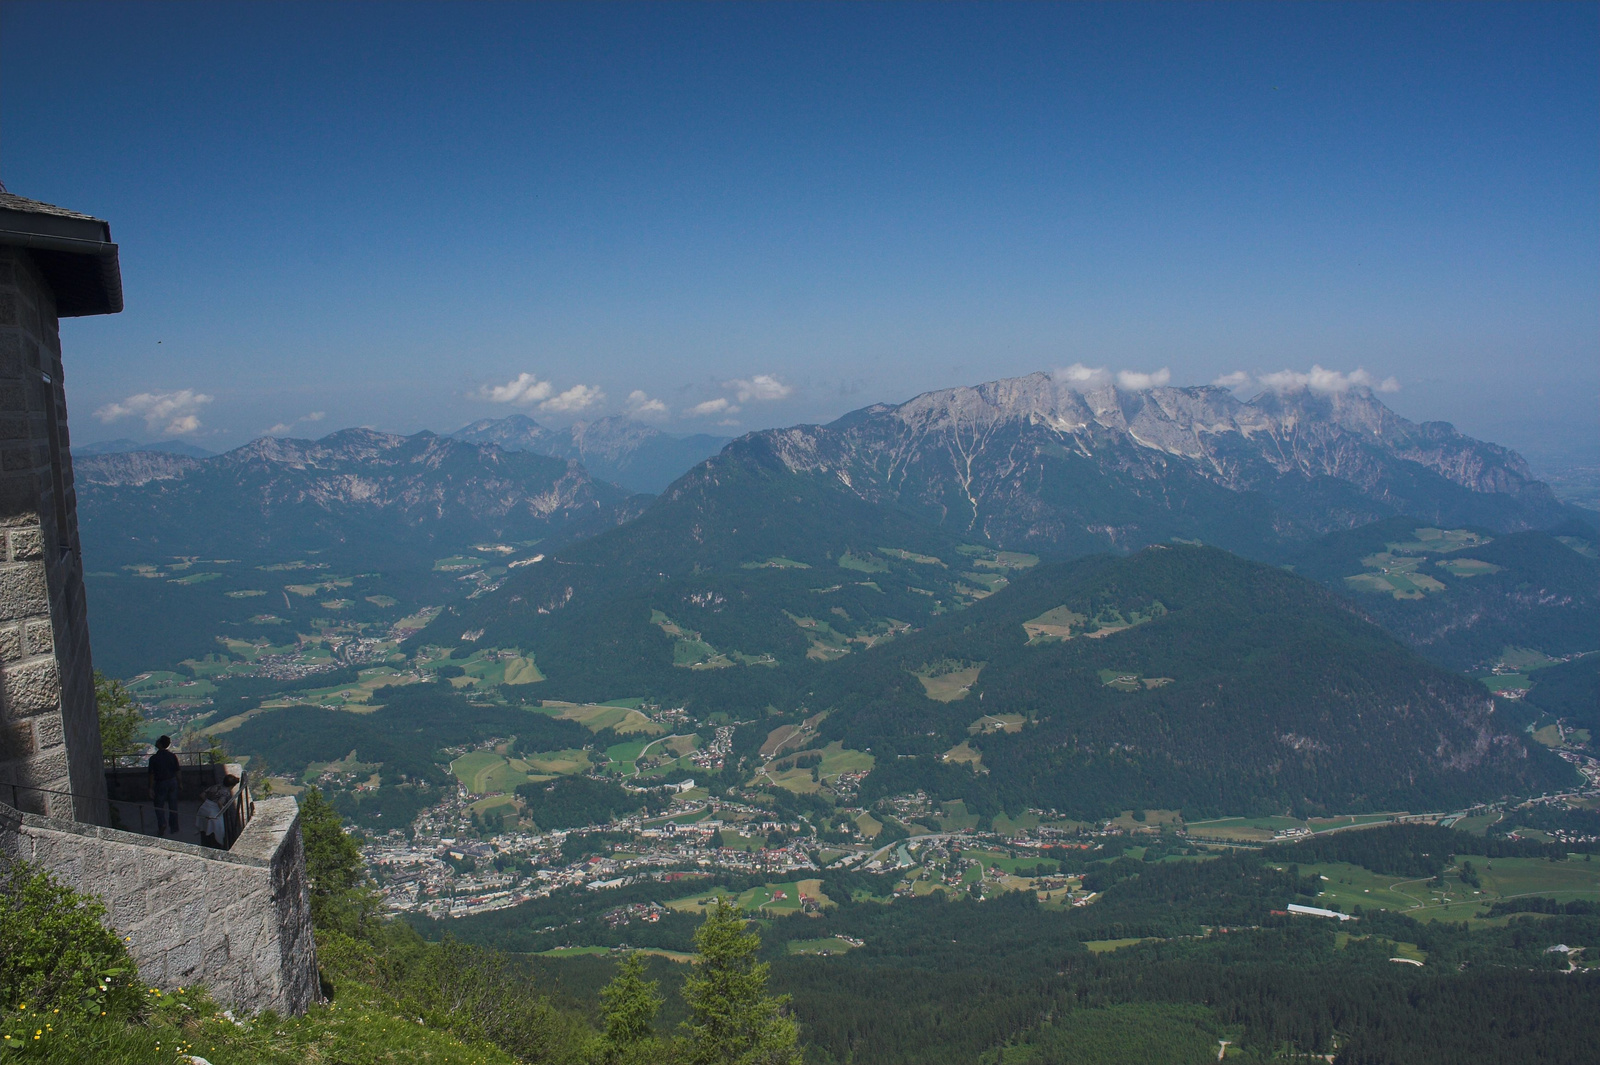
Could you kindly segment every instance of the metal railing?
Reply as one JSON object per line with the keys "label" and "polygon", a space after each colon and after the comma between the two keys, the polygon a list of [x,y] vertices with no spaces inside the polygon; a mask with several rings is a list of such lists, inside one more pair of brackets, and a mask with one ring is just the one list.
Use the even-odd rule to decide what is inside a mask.
{"label": "metal railing", "polygon": [[[153,799],[144,800],[107,797],[102,800],[76,793],[4,781],[0,786],[0,796],[9,797],[11,806],[21,812],[75,819],[77,803],[81,801],[93,805],[103,801],[108,805],[111,828],[148,835],[160,835],[163,825],[173,814],[156,808]],[[230,849],[237,840],[252,816],[254,803],[248,789],[248,778],[242,774],[235,785],[229,788],[222,810],[226,843],[222,849]],[[52,810],[52,797],[68,800],[66,811]],[[27,795],[38,796],[37,802],[24,801]]]}
{"label": "metal railing", "polygon": [[[169,753],[177,757],[181,766],[190,767],[225,764],[225,758],[213,757],[212,751],[178,751],[169,749]],[[106,770],[144,768],[151,754],[145,753],[108,757],[104,759]]]}

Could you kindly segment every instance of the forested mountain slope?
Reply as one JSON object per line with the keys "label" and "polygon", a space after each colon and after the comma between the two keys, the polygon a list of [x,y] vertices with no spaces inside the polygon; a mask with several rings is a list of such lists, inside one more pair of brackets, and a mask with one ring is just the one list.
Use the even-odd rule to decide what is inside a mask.
{"label": "forested mountain slope", "polygon": [[1552,658],[1600,649],[1600,561],[1594,548],[1600,537],[1575,522],[1552,533],[1533,531],[1497,535],[1484,528],[1438,529],[1412,518],[1398,518],[1331,535],[1293,557],[1294,569],[1353,599],[1362,611],[1425,655],[1456,671],[1491,664],[1509,648],[1529,649]]}
{"label": "forested mountain slope", "polygon": [[219,638],[292,644],[335,625],[376,636],[410,613],[488,588],[519,558],[613,525],[637,512],[640,502],[564,460],[421,434],[405,438],[354,428],[314,441],[265,438],[223,455],[203,459],[155,451],[80,456],[75,461],[79,517],[97,666],[124,677],[223,651]]}
{"label": "forested mountain slope", "polygon": [[963,549],[946,532],[898,509],[837,492],[823,478],[793,474],[779,464],[727,459],[726,453],[685,476],[636,520],[552,553],[541,562],[515,570],[495,593],[453,606],[417,640],[458,645],[468,632],[478,644],[534,647],[549,684],[540,693],[547,698],[603,699],[635,694],[692,703],[700,710],[733,710],[787,699],[817,664],[855,653],[1002,585],[1009,566],[1025,564],[976,545]]}
{"label": "forested mountain slope", "polygon": [[[971,609],[819,674],[807,709],[832,711],[820,732],[877,756],[869,791],[887,793],[922,786],[930,792],[986,796],[990,807],[1049,806],[1087,818],[1130,808],[1180,808],[1185,811],[1419,809],[1542,789],[1574,779],[1570,767],[1497,723],[1492,699],[1481,687],[1429,664],[1333,595],[1300,577],[1211,549],[1177,545],[1038,568]],[[964,688],[951,692],[938,678],[963,673]]]}

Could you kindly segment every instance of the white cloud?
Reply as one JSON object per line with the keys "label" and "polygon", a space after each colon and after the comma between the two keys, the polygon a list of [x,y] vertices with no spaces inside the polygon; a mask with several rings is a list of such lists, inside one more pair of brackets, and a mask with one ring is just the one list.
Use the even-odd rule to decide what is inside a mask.
{"label": "white cloud", "polygon": [[1104,367],[1090,368],[1081,363],[1075,363],[1068,367],[1054,371],[1056,380],[1074,389],[1081,391],[1096,389],[1110,384],[1112,379],[1110,374]]}
{"label": "white cloud", "polygon": [[563,392],[545,400],[539,404],[539,410],[557,413],[573,413],[583,411],[604,401],[606,395],[598,387],[581,384],[577,384]]}
{"label": "white cloud", "polygon": [[740,408],[725,397],[718,397],[693,406],[686,412],[691,416],[706,416],[718,414],[730,414],[738,412]]}
{"label": "white cloud", "polygon": [[554,391],[551,382],[539,380],[534,374],[524,372],[502,385],[486,385],[479,389],[478,397],[494,403],[513,403],[525,406],[529,406],[549,399]]}
{"label": "white cloud", "polygon": [[1280,392],[1307,390],[1323,394],[1334,394],[1343,393],[1353,388],[1366,388],[1384,392],[1394,392],[1399,390],[1400,384],[1393,376],[1379,382],[1361,367],[1348,374],[1314,365],[1309,373],[1285,370],[1263,375],[1258,379],[1265,388]]}
{"label": "white cloud", "polygon": [[633,390],[627,398],[627,409],[630,415],[637,417],[649,417],[666,416],[669,412],[664,402],[659,399],[650,397],[644,390]]}
{"label": "white cloud", "polygon": [[760,374],[748,379],[739,379],[725,382],[723,387],[733,391],[740,403],[754,401],[773,401],[787,398],[793,391],[793,387],[770,375]]}
{"label": "white cloud", "polygon": [[1152,373],[1124,370],[1117,372],[1117,387],[1127,391],[1141,391],[1167,385],[1171,378],[1170,369],[1163,368]]}
{"label": "white cloud", "polygon": [[291,421],[278,423],[266,430],[264,435],[277,436],[288,434],[298,425],[318,422],[326,418],[326,412],[320,411],[314,411]]}
{"label": "white cloud", "polygon": [[1237,389],[1250,385],[1253,379],[1249,373],[1242,371],[1235,371],[1220,376],[1211,382],[1211,385],[1231,389]]}
{"label": "white cloud", "polygon": [[140,393],[106,405],[93,412],[105,424],[127,417],[138,417],[144,419],[148,431],[170,436],[184,435],[195,432],[202,424],[197,414],[198,409],[212,401],[213,397],[190,389],[167,393]]}

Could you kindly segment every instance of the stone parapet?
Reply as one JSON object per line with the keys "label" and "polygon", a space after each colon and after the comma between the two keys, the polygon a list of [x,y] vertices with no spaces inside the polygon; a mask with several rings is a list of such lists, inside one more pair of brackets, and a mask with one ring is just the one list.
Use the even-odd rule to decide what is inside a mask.
{"label": "stone parapet", "polygon": [[107,907],[107,923],[126,937],[144,982],[166,989],[204,984],[216,1000],[237,1009],[297,1014],[321,999],[298,809],[293,797],[258,799],[254,816],[231,850],[221,851],[17,810],[0,803],[0,854],[39,865],[79,891],[100,897]]}

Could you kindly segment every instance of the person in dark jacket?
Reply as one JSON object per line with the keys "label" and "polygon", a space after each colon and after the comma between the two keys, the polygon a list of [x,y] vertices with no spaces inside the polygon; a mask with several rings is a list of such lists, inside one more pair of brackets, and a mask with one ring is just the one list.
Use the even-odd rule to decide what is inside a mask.
{"label": "person in dark jacket", "polygon": [[[169,750],[171,743],[171,736],[163,735],[157,741],[157,750],[148,760],[148,769],[151,795],[154,802],[158,834],[165,834],[168,829],[175,837],[179,831],[179,822],[177,813],[180,763],[176,755]],[[168,809],[168,827],[163,829],[162,816],[163,804]]]}

